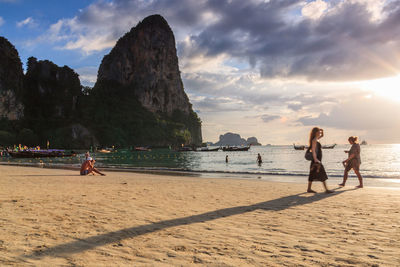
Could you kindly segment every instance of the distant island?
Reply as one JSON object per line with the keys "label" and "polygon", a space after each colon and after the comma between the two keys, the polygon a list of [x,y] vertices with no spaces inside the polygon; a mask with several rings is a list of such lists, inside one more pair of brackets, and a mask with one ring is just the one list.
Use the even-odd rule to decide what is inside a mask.
{"label": "distant island", "polygon": [[219,141],[213,144],[215,146],[246,146],[250,145],[255,146],[261,146],[256,137],[250,137],[246,139],[242,138],[239,134],[229,132],[219,136]]}

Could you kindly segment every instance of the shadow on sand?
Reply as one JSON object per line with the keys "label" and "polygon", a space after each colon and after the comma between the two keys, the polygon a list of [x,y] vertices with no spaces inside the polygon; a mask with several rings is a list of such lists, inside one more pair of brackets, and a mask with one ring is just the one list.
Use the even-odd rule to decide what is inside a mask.
{"label": "shadow on sand", "polygon": [[58,257],[81,252],[112,243],[118,242],[123,240],[173,227],[184,225],[188,225],[196,223],[211,221],[217,219],[259,210],[281,211],[289,208],[307,204],[322,200],[334,196],[336,196],[347,191],[356,190],[354,189],[345,189],[347,190],[336,191],[330,194],[320,193],[312,195],[305,193],[301,193],[280,198],[251,205],[226,208],[195,215],[157,222],[149,224],[127,228],[116,231],[89,237],[71,242],[51,247],[33,251],[33,253],[21,257],[39,259],[46,256]]}

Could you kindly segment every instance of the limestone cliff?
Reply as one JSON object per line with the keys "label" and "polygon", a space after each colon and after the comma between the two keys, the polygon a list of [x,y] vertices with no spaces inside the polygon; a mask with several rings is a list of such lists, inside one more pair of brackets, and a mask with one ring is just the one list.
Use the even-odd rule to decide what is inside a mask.
{"label": "limestone cliff", "polygon": [[73,70],[66,66],[60,67],[53,63],[47,60],[39,61],[36,58],[32,57],[28,59],[28,69],[25,78],[24,99],[25,113],[25,117],[29,118],[52,118],[67,119],[72,117],[73,113],[76,109],[78,99],[82,94],[79,76]]}
{"label": "limestone cliff", "polygon": [[23,73],[22,64],[17,51],[13,45],[6,39],[0,36],[0,117],[5,117],[11,120],[15,120],[21,118],[23,114],[23,107],[20,101],[20,97],[23,86]]}
{"label": "limestone cliff", "polygon": [[139,101],[144,107],[153,112],[163,112],[171,116],[176,108],[187,114],[191,111],[191,105],[184,90],[180,75],[174,37],[173,33],[168,24],[162,16],[158,15],[153,15],[146,18],[120,39],[110,53],[104,57],[100,66],[98,73],[98,81],[107,80],[116,81],[124,86],[128,86],[134,93]]}
{"label": "limestone cliff", "polygon": [[[165,19],[159,15],[153,15],[146,18],[122,37],[118,41],[109,54],[104,57],[99,68],[97,81],[91,93],[92,100],[97,104],[92,111],[95,115],[94,121],[98,126],[105,120],[111,122],[103,127],[102,132],[107,132],[109,127],[121,130],[113,131],[113,137],[117,136],[116,132],[120,133],[120,140],[125,140],[124,143],[165,145],[180,143],[201,144],[202,140],[201,131],[201,122],[194,111],[184,90],[180,74],[174,36],[172,31]],[[108,143],[113,141],[111,137],[101,142]],[[103,136],[111,136],[111,134],[103,134]],[[117,124],[118,120],[123,123]]]}

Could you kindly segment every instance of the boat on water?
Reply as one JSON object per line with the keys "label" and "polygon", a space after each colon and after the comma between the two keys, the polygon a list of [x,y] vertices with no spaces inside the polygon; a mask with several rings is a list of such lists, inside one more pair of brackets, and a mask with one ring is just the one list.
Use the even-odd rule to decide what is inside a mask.
{"label": "boat on water", "polygon": [[53,157],[69,157],[76,156],[76,153],[73,151],[69,151],[58,149],[52,149],[36,150],[32,150],[26,149],[28,150],[12,151],[8,151],[8,154],[13,157],[20,158],[32,158]]}
{"label": "boat on water", "polygon": [[222,147],[222,150],[225,151],[248,151],[250,148],[250,146],[244,147],[240,147],[232,146],[234,147],[227,146],[229,147]]}
{"label": "boat on water", "polygon": [[297,145],[297,147],[294,143],[293,146],[296,151],[297,150],[304,150],[306,147],[303,145]]}
{"label": "boat on water", "polygon": [[175,149],[174,150],[178,152],[182,152],[195,151],[192,147],[185,146],[183,147],[179,147]]}
{"label": "boat on water", "polygon": [[201,148],[194,151],[201,152],[214,152],[219,151],[220,147],[215,148],[211,148],[205,147],[206,148]]}
{"label": "boat on water", "polygon": [[96,152],[103,153],[110,153],[113,151],[106,149],[101,149]]}
{"label": "boat on water", "polygon": [[98,149],[97,152],[100,153],[112,153],[117,151],[113,148],[101,148],[103,149]]}
{"label": "boat on water", "polygon": [[338,144],[335,144],[331,145],[326,145],[322,146],[322,149],[332,149]]}
{"label": "boat on water", "polygon": [[133,151],[151,151],[151,148],[147,147],[135,147],[134,146]]}

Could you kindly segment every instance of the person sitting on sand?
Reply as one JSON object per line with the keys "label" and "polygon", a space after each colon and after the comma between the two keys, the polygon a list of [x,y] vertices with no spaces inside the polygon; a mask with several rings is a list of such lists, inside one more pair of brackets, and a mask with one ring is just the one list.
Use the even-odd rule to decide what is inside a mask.
{"label": "person sitting on sand", "polygon": [[85,158],[84,161],[91,160],[92,158],[91,159],[90,154],[88,150],[85,154]]}
{"label": "person sitting on sand", "polygon": [[326,193],[332,193],[333,191],[327,188],[326,180],[328,179],[325,169],[321,162],[322,158],[322,148],[319,139],[323,137],[324,133],[323,134],[323,129],[317,128],[319,127],[315,127],[310,131],[309,142],[309,148],[312,152],[313,158],[311,162],[309,175],[307,193],[316,193],[311,187],[313,181],[322,181]]}
{"label": "person sitting on sand", "polygon": [[361,162],[360,153],[360,146],[358,142],[358,137],[356,136],[351,136],[348,138],[348,142],[352,145],[350,150],[349,151],[345,151],[345,153],[348,153],[348,158],[342,162],[345,167],[343,179],[343,182],[338,185],[344,187],[346,183],[348,176],[348,172],[352,169],[353,169],[358,178],[360,184],[356,187],[359,188],[363,188],[363,180],[359,170]]}
{"label": "person sitting on sand", "polygon": [[106,175],[104,174],[99,171],[94,167],[95,161],[95,160],[90,157],[86,157],[88,158],[83,162],[81,166],[80,173],[82,175],[87,175],[91,174],[95,175],[96,173],[101,175],[104,176]]}

